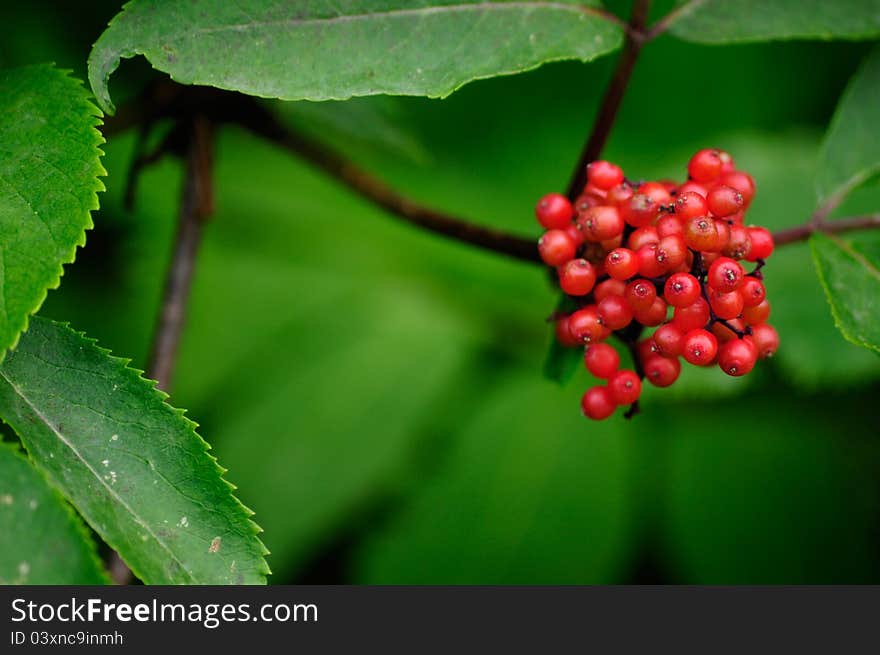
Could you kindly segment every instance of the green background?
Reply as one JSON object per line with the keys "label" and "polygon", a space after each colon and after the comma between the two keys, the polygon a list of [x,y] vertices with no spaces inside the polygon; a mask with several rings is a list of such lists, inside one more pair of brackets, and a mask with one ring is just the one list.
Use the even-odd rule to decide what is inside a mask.
{"label": "green background", "polygon": [[[263,529],[275,582],[458,583],[831,583],[880,581],[880,434],[877,406],[880,357],[843,340],[832,321],[804,243],[781,248],[765,270],[774,323],[783,339],[779,354],[745,379],[730,379],[718,371],[687,371],[675,388],[647,390],[637,419],[588,423],[579,414],[578,398],[591,381],[583,370],[564,388],[541,378],[541,368],[549,337],[544,319],[557,299],[541,269],[452,243],[399,223],[289,155],[236,129],[224,128],[218,144],[216,214],[205,233],[172,399],[194,418]],[[590,64],[556,63],[527,74],[473,83],[443,101],[391,97],[278,109],[415,199],[486,224],[537,236],[532,210],[536,197],[565,186],[615,58]],[[842,89],[870,44],[801,42],[723,47],[695,46],[664,37],[645,48],[605,154],[634,177],[683,177],[687,157],[700,146],[727,148],[758,182],[750,220],[776,228],[802,223],[815,206],[814,175],[819,142]],[[106,145],[107,188],[86,245],[40,313],[68,321],[143,368],[167,265],[180,193],[180,164],[168,159],[142,175],[133,212],[121,204],[134,138],[124,133]],[[7,37],[0,44],[0,67],[53,60],[84,78],[88,48],[120,6],[114,2],[42,2],[0,7]],[[153,75],[144,61],[128,61],[111,82],[119,106]],[[877,208],[880,197],[876,185],[855,195],[848,208]]]}

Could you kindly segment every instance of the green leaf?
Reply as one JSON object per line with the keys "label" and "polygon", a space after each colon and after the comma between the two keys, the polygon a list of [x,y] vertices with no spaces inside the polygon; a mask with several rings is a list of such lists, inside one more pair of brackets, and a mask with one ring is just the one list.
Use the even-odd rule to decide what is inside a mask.
{"label": "green leaf", "polygon": [[0,584],[53,584],[57,585],[104,584],[109,582],[96,555],[94,542],[82,523],[62,498],[15,448],[9,444],[0,444]]}
{"label": "green leaf", "polygon": [[17,432],[33,460],[112,548],[116,549],[138,577],[148,584],[263,584],[268,570],[263,557],[266,551],[256,535],[259,529],[249,518],[249,511],[232,495],[232,486],[222,478],[223,471],[206,450],[210,447],[195,433],[195,424],[163,401],[167,396],[117,358],[66,326],[35,317],[28,331],[0,369],[0,414]]}
{"label": "green leaf", "polygon": [[104,188],[98,177],[106,173],[100,163],[102,137],[95,127],[100,124],[97,111],[79,82],[49,64],[0,71],[0,292],[0,362],[27,326],[28,317],[39,309],[49,289],[57,287],[63,272],[62,265],[74,261],[76,247],[85,244],[85,230],[92,227],[90,211],[99,208],[96,193]]}
{"label": "green leaf", "polygon": [[351,0],[340,4],[316,0],[291,3],[285,0],[133,0],[115,17],[96,43],[89,58],[89,78],[100,105],[110,114],[113,110],[107,85],[121,58],[143,54],[155,68],[186,84],[200,84],[287,100],[326,100],[380,94],[444,97],[471,80],[525,71],[552,60],[575,59],[587,61],[618,48],[621,42],[621,28],[576,0],[550,2],[479,0]]}
{"label": "green leaf", "polygon": [[680,5],[669,29],[670,33],[684,40],[710,44],[717,43],[748,42],[785,39],[868,39],[880,35],[880,3],[876,0],[691,0]]}
{"label": "green leaf", "polygon": [[815,234],[810,239],[813,258],[836,324],[844,336],[853,343],[880,352],[880,248],[875,244],[861,249],[835,235]]}
{"label": "green leaf", "polygon": [[[583,356],[583,348],[567,348],[561,345],[556,337],[555,325],[551,324],[550,335],[550,343],[543,366],[543,374],[548,379],[563,384],[569,381],[577,371]],[[563,294],[556,306],[554,313],[569,313],[575,310],[576,306],[567,296]]]}
{"label": "green leaf", "polygon": [[880,132],[877,128],[877,118],[880,114],[880,47],[875,47],[854,77],[841,98],[822,146],[817,177],[817,189],[819,200],[823,202],[834,195],[847,192],[866,181],[880,170]]}

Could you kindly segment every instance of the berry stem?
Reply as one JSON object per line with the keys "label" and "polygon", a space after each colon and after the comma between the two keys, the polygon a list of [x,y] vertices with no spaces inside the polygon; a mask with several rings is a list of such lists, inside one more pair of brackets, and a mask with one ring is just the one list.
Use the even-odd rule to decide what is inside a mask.
{"label": "berry stem", "polygon": [[640,52],[644,42],[643,32],[652,0],[634,0],[631,16],[628,24],[629,28],[625,33],[625,42],[615,70],[603,97],[591,131],[575,167],[567,191],[568,196],[572,201],[579,195],[586,182],[586,168],[589,163],[598,159],[608,138]]}
{"label": "berry stem", "polygon": [[821,218],[817,221],[812,220],[802,225],[778,231],[773,233],[773,239],[776,246],[807,240],[812,234],[819,232],[833,234],[876,228],[880,228],[880,213],[861,216],[849,217],[832,220]]}

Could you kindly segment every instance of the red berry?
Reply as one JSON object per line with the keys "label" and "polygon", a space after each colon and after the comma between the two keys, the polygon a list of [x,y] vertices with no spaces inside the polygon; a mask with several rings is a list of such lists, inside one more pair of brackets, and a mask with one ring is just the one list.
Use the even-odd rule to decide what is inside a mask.
{"label": "red berry", "polygon": [[563,229],[569,224],[574,215],[574,210],[570,201],[563,195],[556,193],[551,193],[542,197],[537,204],[535,209],[535,213],[539,223],[546,229]]}
{"label": "red berry", "polygon": [[686,333],[682,342],[682,355],[685,360],[694,365],[703,366],[710,364],[715,358],[718,351],[718,343],[716,337],[711,333],[704,329],[695,329]]}
{"label": "red berry", "polygon": [[[721,344],[731,339],[738,338],[738,335],[726,326],[720,322],[714,324],[711,329],[712,332]],[[728,319],[727,323],[737,330],[744,331],[746,326],[744,321],[741,319],[735,318],[737,319]]]}
{"label": "red berry", "polygon": [[596,279],[596,273],[593,266],[585,259],[575,259],[569,261],[559,269],[559,278],[560,286],[566,294],[574,296],[582,296],[587,294],[593,289]]}
{"label": "red berry", "polygon": [[631,185],[625,182],[610,188],[606,195],[606,202],[620,208],[627,203],[635,193]]}
{"label": "red berry", "polygon": [[624,294],[626,286],[625,282],[614,279],[608,279],[596,285],[594,292],[594,298],[597,303],[607,297],[612,295],[621,296]]}
{"label": "red berry", "polygon": [[662,266],[664,273],[678,268],[685,263],[688,252],[685,240],[682,234],[673,234],[662,238],[658,244],[655,255],[658,264]]}
{"label": "red berry", "polygon": [[598,303],[597,310],[599,318],[604,326],[612,331],[622,329],[632,321],[633,317],[633,310],[629,303],[621,296],[609,296]]}
{"label": "red berry", "polygon": [[612,206],[601,205],[589,208],[578,217],[578,223],[584,235],[586,241],[598,242],[613,238],[622,233],[624,226],[624,222],[616,208]]}
{"label": "red berry", "polygon": [[558,342],[565,347],[575,347],[583,344],[578,339],[573,336],[569,328],[569,318],[567,315],[556,320],[555,325],[555,334]]}
{"label": "red berry", "polygon": [[657,295],[655,285],[648,280],[640,279],[635,279],[627,285],[623,296],[634,310],[646,310],[651,307]]}
{"label": "red berry", "polygon": [[727,152],[719,149],[719,158],[722,163],[722,174],[730,172],[735,170],[735,162],[732,156]]}
{"label": "red berry", "polygon": [[718,352],[718,363],[720,368],[729,375],[734,376],[741,376],[746,374],[752,370],[756,362],[758,354],[758,350],[750,338],[747,337],[743,339],[732,339],[722,344]]}
{"label": "red berry", "polygon": [[702,184],[714,181],[722,172],[723,162],[720,156],[720,151],[716,149],[703,149],[696,152],[688,163],[688,172],[690,179]]}
{"label": "red berry", "polygon": [[667,323],[657,328],[653,335],[653,339],[658,352],[662,355],[668,357],[676,357],[680,355],[682,350],[684,333],[675,323]]}
{"label": "red berry", "polygon": [[571,223],[563,229],[567,235],[568,235],[577,248],[584,243],[584,236],[580,228],[580,226],[575,223]]}
{"label": "red berry", "polygon": [[691,179],[683,184],[678,189],[678,194],[681,195],[687,193],[696,193],[704,198],[708,195],[708,190],[705,185],[696,182]]}
{"label": "red berry", "polygon": [[730,225],[728,222],[729,219],[720,219],[715,221],[717,235],[717,240],[716,251],[723,252],[728,246],[730,238]]}
{"label": "red berry", "polygon": [[619,280],[625,280],[638,274],[639,262],[635,254],[632,250],[625,248],[617,248],[608,253],[605,259],[605,265],[606,271],[610,277]]}
{"label": "red berry", "polygon": [[709,266],[707,278],[707,282],[709,286],[717,291],[724,293],[732,292],[739,288],[743,281],[745,273],[741,265],[732,259],[725,257],[719,257]]}
{"label": "red berry", "polygon": [[729,226],[730,235],[727,243],[723,249],[723,254],[728,257],[735,259],[744,259],[750,256],[752,246],[750,236],[747,229],[741,225],[735,223]]}
{"label": "red berry", "polygon": [[650,196],[640,193],[636,193],[628,202],[621,207],[621,213],[626,223],[630,224],[634,227],[640,227],[652,224],[659,214],[659,206]]}
{"label": "red berry", "polygon": [[590,389],[583,395],[581,403],[583,414],[587,417],[594,420],[601,420],[607,418],[615,411],[616,405],[613,400],[610,392],[605,386],[597,386]]}
{"label": "red berry", "polygon": [[775,354],[779,346],[779,336],[776,330],[769,324],[765,323],[761,323],[752,326],[752,330],[751,337],[757,349],[758,355],[760,359],[771,357]]}
{"label": "red berry", "polygon": [[692,191],[679,192],[675,204],[675,215],[683,221],[694,217],[705,216],[709,213],[708,204],[704,196]]}
{"label": "red berry", "polygon": [[686,243],[688,247],[698,251],[711,251],[716,250],[718,243],[718,235],[715,222],[712,218],[706,217],[695,217],[687,221],[684,226],[684,235]]}
{"label": "red berry", "polygon": [[599,378],[606,379],[610,377],[618,370],[620,362],[620,357],[616,350],[611,346],[605,343],[589,344],[584,351],[584,361],[586,367],[592,375]]}
{"label": "red berry", "polygon": [[539,254],[544,262],[550,266],[557,267],[562,265],[575,257],[576,252],[576,248],[575,244],[565,231],[557,229],[551,229],[544,233],[538,243]]}
{"label": "red berry", "polygon": [[751,242],[751,250],[743,257],[749,261],[755,261],[768,258],[772,253],[774,249],[774,241],[771,233],[763,227],[753,226],[746,228]]}
{"label": "red berry", "polygon": [[753,179],[749,174],[739,171],[733,171],[722,174],[719,182],[740,192],[743,198],[744,206],[748,206],[754,196],[755,190],[755,184]]}
{"label": "red berry", "polygon": [[679,376],[681,369],[681,364],[677,358],[669,358],[658,355],[655,355],[648,358],[644,361],[643,368],[647,380],[656,387],[667,387],[674,383]]}
{"label": "red berry", "polygon": [[683,234],[683,223],[677,215],[667,214],[660,217],[655,226],[659,238],[662,238],[676,234]]}
{"label": "red berry", "polygon": [[667,303],[660,297],[655,297],[650,307],[646,309],[638,309],[634,310],[634,317],[637,322],[645,326],[651,327],[659,325],[665,321],[667,317]]}
{"label": "red berry", "polygon": [[770,315],[770,304],[766,299],[757,305],[744,308],[743,313],[743,318],[746,323],[750,325],[755,325],[766,322]]}
{"label": "red berry", "polygon": [[630,235],[627,242],[630,249],[636,251],[643,246],[653,244],[659,243],[660,238],[657,229],[653,226],[649,225],[634,230]]}
{"label": "red berry", "polygon": [[637,192],[650,198],[658,207],[662,205],[667,205],[672,202],[672,198],[668,190],[664,184],[657,182],[645,182],[638,187]]}
{"label": "red berry", "polygon": [[587,167],[587,178],[589,184],[606,191],[623,182],[624,178],[624,174],[621,168],[614,164],[609,162],[600,160],[590,163]]}
{"label": "red berry", "polygon": [[638,375],[634,371],[628,370],[620,370],[613,374],[609,379],[607,385],[613,401],[618,405],[625,405],[634,403],[638,400],[641,390],[641,381]]}
{"label": "red berry", "polygon": [[742,296],[745,307],[752,307],[761,303],[766,297],[766,290],[762,282],[756,278],[751,276],[746,276],[739,290]]}
{"label": "red berry", "polygon": [[585,192],[576,198],[573,209],[576,215],[579,215],[593,207],[605,204],[605,200],[600,196],[595,193]]}
{"label": "red berry", "polygon": [[598,312],[595,305],[590,305],[582,309],[575,311],[569,318],[569,329],[572,335],[583,343],[594,343],[603,340],[608,336],[609,332],[599,319]]}
{"label": "red berry", "polygon": [[673,320],[682,331],[687,332],[704,327],[709,322],[710,316],[709,305],[701,296],[692,304],[685,307],[675,307],[673,314]]}
{"label": "red berry", "polygon": [[688,273],[674,273],[667,280],[664,286],[664,297],[669,305],[676,307],[690,307],[700,296],[701,290],[699,281],[692,275]]}
{"label": "red berry", "polygon": [[651,278],[660,276],[666,271],[665,266],[658,259],[658,246],[655,242],[640,247],[635,253],[639,263],[639,274],[644,277]]}
{"label": "red berry", "polygon": [[726,320],[737,318],[743,310],[743,301],[741,293],[737,291],[723,293],[713,291],[710,295],[710,307],[717,317],[721,319]]}
{"label": "red berry", "polygon": [[723,185],[718,185],[711,189],[706,199],[709,209],[715,217],[727,217],[739,211],[744,206],[744,200],[741,193],[731,187]]}
{"label": "red berry", "polygon": [[637,354],[639,361],[644,363],[650,358],[657,355],[658,351],[655,343],[652,338],[641,339],[637,344]]}

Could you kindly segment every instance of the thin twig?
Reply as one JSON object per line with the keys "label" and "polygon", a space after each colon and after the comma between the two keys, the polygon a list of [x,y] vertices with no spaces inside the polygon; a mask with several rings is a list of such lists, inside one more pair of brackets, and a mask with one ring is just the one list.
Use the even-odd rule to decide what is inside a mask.
{"label": "thin twig", "polygon": [[642,34],[652,0],[635,0],[633,6],[629,27],[625,35],[625,42],[615,70],[603,97],[591,131],[572,174],[567,191],[568,196],[572,201],[580,194],[586,182],[586,166],[599,157],[608,138],[644,41]]}
{"label": "thin twig", "polygon": [[873,214],[869,215],[849,217],[831,220],[823,219],[816,223],[811,221],[802,225],[774,232],[773,237],[775,245],[779,246],[806,240],[814,233],[819,232],[833,234],[865,229],[880,228],[880,214]]}
{"label": "thin twig", "polygon": [[650,41],[666,31],[672,23],[702,4],[705,0],[692,0],[677,7],[665,15],[647,30],[644,34],[645,41]]}

